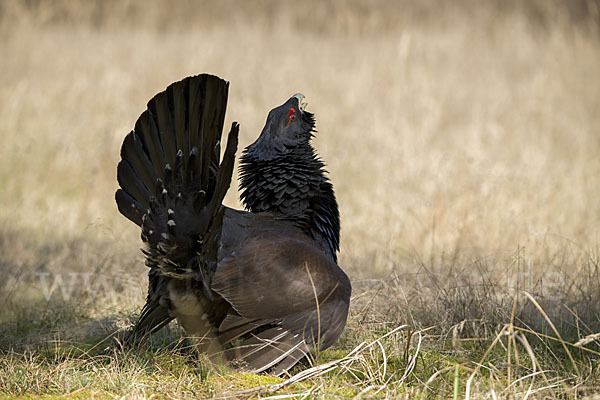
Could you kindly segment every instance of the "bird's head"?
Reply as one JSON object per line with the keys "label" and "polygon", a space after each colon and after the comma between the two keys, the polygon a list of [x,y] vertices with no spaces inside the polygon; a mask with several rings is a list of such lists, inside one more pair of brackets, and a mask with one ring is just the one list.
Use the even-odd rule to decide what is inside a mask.
{"label": "bird's head", "polygon": [[265,125],[258,139],[246,149],[247,154],[266,160],[284,156],[295,149],[305,146],[309,146],[309,142],[313,135],[315,123],[313,114],[305,110],[307,103],[303,102],[305,96],[299,93],[297,93],[280,106],[273,109],[269,112]]}

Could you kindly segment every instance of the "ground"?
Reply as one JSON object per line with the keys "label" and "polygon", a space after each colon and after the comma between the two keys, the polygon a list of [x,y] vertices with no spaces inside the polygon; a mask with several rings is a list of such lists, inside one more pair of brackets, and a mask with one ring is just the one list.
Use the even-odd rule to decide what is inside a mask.
{"label": "ground", "polygon": [[[0,398],[90,398],[342,398],[356,396],[374,398],[582,398],[600,392],[600,254],[599,250],[600,204],[600,51],[599,4],[595,1],[391,1],[213,2],[72,1],[8,1],[0,3],[0,301]],[[118,214],[113,198],[120,144],[150,97],[173,81],[202,72],[215,73],[231,82],[226,125],[235,120],[241,123],[240,147],[248,145],[259,134],[268,111],[299,91],[305,95],[317,119],[316,149],[327,164],[341,209],[342,239],[339,263],[350,276],[354,288],[348,327],[334,347],[313,356],[281,378],[248,374],[212,364],[192,351],[175,322],[139,349],[122,349],[121,342],[143,304],[147,281],[138,229]],[[239,208],[237,185],[232,185],[226,204]]]}

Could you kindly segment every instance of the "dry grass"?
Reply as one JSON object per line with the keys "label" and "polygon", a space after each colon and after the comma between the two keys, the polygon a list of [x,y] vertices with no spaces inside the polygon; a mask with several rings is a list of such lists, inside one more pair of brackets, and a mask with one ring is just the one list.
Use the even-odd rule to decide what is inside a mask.
{"label": "dry grass", "polygon": [[[600,211],[600,53],[598,1],[463,1],[287,2],[168,2],[114,1],[7,1],[0,3],[0,268],[4,277],[0,286],[0,395],[71,394],[82,397],[192,397],[300,395],[315,396],[464,397],[468,388],[471,397],[580,397],[600,389],[599,355],[600,309],[599,243]],[[212,72],[232,81],[227,119],[242,124],[241,146],[249,144],[260,131],[268,110],[299,90],[306,94],[318,123],[317,149],[328,164],[341,208],[343,228],[340,262],[351,277],[355,288],[349,326],[336,348],[318,356],[317,365],[334,360],[333,367],[281,389],[279,379],[234,373],[195,362],[180,340],[182,334],[175,325],[144,350],[120,352],[117,340],[143,302],[146,273],[139,250],[139,232],[117,213],[113,200],[119,144],[151,96],[176,79],[202,72]],[[60,273],[69,296],[60,295],[59,288],[48,302],[43,291]],[[238,207],[237,193],[232,189],[226,202]],[[377,339],[405,324],[406,328]],[[342,358],[365,341],[350,357]]]}

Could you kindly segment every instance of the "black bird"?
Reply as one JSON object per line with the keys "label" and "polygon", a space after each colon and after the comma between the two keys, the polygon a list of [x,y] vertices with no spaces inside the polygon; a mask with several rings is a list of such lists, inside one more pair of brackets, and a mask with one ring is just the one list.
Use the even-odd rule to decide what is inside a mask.
{"label": "black bird", "polygon": [[152,98],[123,143],[118,168],[119,189],[116,193],[116,201],[120,212],[140,227],[149,274],[149,289],[146,303],[129,339],[131,344],[163,327],[176,317],[189,336],[197,338],[198,350],[221,356],[247,370],[278,375],[291,368],[313,348],[326,349],[339,337],[346,323],[351,291],[350,280],[337,264],[340,228],[338,207],[332,186],[311,144],[315,126],[314,115],[305,110],[302,95],[297,94],[269,113],[265,126],[257,140],[243,151],[240,166],[242,200],[247,211],[234,210],[221,204],[231,182],[240,125],[233,122],[222,159],[220,147],[228,94],[228,82],[204,73],[172,84]]}

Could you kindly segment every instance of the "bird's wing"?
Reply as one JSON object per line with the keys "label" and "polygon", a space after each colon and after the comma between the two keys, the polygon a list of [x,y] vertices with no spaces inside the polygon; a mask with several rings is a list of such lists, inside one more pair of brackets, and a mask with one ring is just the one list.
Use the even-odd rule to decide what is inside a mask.
{"label": "bird's wing", "polygon": [[221,260],[213,278],[212,289],[230,303],[235,313],[227,317],[219,328],[220,339],[223,343],[232,342],[240,336],[242,341],[226,351],[227,358],[240,360],[252,371],[259,372],[272,368],[274,373],[279,374],[290,368],[312,348],[317,347],[323,349],[331,346],[341,333],[346,322],[351,288],[349,280],[342,270],[308,237],[287,237],[280,234],[271,235],[267,234],[258,236],[248,241],[232,255]]}
{"label": "bird's wing", "polygon": [[168,298],[168,290],[167,286],[168,280],[163,276],[154,268],[149,271],[149,278],[148,293],[146,302],[141,312],[133,331],[133,336],[129,338],[135,340],[144,336],[144,335],[153,333],[165,326],[174,318],[166,303]]}

